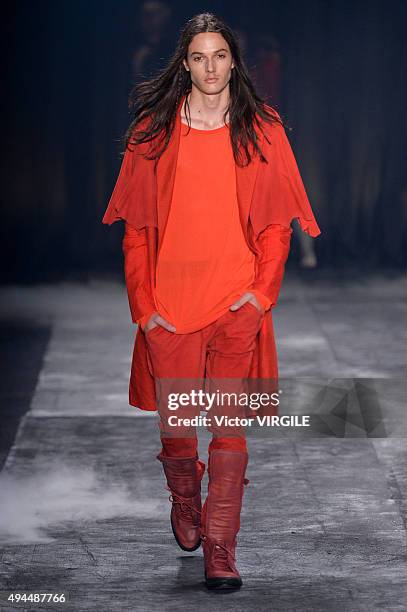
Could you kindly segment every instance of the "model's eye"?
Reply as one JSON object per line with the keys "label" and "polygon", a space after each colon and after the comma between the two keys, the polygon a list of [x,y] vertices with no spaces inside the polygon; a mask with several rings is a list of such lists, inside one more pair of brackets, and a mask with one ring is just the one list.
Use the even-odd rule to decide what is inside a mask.
{"label": "model's eye", "polygon": [[[217,57],[220,58],[224,58],[227,56],[224,54],[218,54]],[[195,56],[194,58],[194,62],[195,61],[199,60],[198,61],[202,59],[202,57]]]}

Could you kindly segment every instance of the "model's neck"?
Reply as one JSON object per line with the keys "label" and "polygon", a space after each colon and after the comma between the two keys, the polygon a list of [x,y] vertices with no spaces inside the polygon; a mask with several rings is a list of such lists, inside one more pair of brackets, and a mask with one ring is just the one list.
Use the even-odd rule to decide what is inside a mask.
{"label": "model's neck", "polygon": [[[213,129],[225,125],[223,117],[230,100],[229,90],[226,88],[218,94],[210,95],[203,94],[198,89],[192,89],[184,101],[181,111],[181,118],[186,123],[186,102],[188,101],[189,110],[188,119],[190,114],[192,128],[193,127],[200,129]],[[229,116],[226,116],[226,123],[229,123]]]}

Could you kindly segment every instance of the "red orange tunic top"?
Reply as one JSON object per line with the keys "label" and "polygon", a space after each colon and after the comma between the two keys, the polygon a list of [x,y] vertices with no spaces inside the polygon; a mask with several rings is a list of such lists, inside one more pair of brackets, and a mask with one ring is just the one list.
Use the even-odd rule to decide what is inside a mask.
{"label": "red orange tunic top", "polygon": [[[210,130],[190,128],[182,122],[175,180],[170,210],[157,262],[156,277],[155,302],[158,313],[176,327],[176,333],[191,333],[211,323],[227,311],[250,287],[254,281],[254,255],[246,243],[240,222],[235,179],[235,163],[231,146],[228,126]],[[265,310],[270,306],[270,300],[256,291],[255,296]]]}

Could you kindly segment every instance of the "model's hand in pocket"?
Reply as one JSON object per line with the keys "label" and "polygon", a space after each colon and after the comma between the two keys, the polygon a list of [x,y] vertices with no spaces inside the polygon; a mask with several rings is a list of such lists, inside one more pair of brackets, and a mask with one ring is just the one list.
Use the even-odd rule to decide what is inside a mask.
{"label": "model's hand in pocket", "polygon": [[255,296],[255,295],[250,292],[246,292],[229,308],[233,311],[237,310],[247,302],[251,302],[259,311],[262,314],[266,313],[265,312],[263,308],[259,303]]}
{"label": "model's hand in pocket", "polygon": [[143,330],[145,334],[155,327],[159,325],[171,332],[175,332],[176,330],[175,326],[174,326],[166,320],[160,315],[156,312],[154,312],[149,319],[145,326]]}

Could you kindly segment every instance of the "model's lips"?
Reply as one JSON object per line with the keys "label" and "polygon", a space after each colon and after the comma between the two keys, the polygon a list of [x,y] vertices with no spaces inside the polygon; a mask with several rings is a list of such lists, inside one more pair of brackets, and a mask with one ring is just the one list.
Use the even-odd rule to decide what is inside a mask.
{"label": "model's lips", "polygon": [[218,80],[218,78],[209,78],[204,80],[207,82],[214,82]]}

